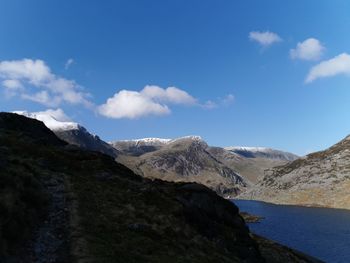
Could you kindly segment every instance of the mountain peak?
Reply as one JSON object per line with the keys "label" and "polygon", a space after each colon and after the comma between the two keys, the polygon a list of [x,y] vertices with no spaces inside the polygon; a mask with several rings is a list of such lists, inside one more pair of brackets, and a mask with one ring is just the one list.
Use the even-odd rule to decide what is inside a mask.
{"label": "mountain peak", "polygon": [[46,127],[55,133],[57,137],[66,142],[70,144],[75,145],[81,148],[104,153],[113,157],[117,156],[118,151],[108,144],[102,140],[96,135],[92,134],[82,126],[77,123],[71,121],[64,113],[61,109],[53,110],[50,109],[42,112],[35,112],[31,113],[26,111],[18,111],[12,112],[21,115],[25,117],[38,120],[44,123]]}
{"label": "mountain peak", "polygon": [[190,140],[199,141],[203,141],[202,137],[201,136],[193,135],[188,135],[190,136],[186,136],[173,139],[172,141],[183,140],[187,140],[185,139]]}
{"label": "mountain peak", "polygon": [[82,129],[81,128],[81,126],[77,123],[70,121],[66,115],[64,114],[62,110],[58,109],[56,110],[50,110],[39,112],[38,112],[16,111],[12,112],[17,114],[22,115],[29,118],[36,119],[43,122],[50,130],[55,131],[76,130]]}

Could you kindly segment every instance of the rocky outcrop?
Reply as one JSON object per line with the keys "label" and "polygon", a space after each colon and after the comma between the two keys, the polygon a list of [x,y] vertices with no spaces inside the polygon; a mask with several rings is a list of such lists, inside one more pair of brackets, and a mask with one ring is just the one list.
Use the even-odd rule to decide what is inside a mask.
{"label": "rocky outcrop", "polygon": [[118,151],[107,143],[102,140],[96,135],[94,135],[88,132],[84,127],[81,126],[80,125],[78,129],[64,130],[55,130],[54,133],[61,139],[69,143],[70,144],[75,145],[87,150],[96,151],[109,155],[113,157],[117,157],[118,153]]}

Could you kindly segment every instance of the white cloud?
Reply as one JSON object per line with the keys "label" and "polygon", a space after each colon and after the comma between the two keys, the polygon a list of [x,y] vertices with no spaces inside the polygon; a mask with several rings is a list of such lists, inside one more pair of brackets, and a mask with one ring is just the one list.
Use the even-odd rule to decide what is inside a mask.
{"label": "white cloud", "polygon": [[157,101],[170,102],[176,104],[186,104],[190,105],[196,103],[196,99],[189,95],[186,91],[179,89],[175,87],[169,87],[166,89],[161,88],[157,86],[151,85],[147,85],[141,92],[144,96]]}
{"label": "white cloud", "polygon": [[20,95],[21,98],[27,100],[28,100],[42,104],[46,106],[50,106],[55,107],[59,105],[61,101],[61,98],[57,96],[52,96],[45,90],[32,94],[26,94],[24,93]]}
{"label": "white cloud", "polygon": [[11,79],[7,79],[7,80],[2,81],[2,85],[6,88],[12,90],[24,89],[23,88],[23,86],[20,81]]}
{"label": "white cloud", "polygon": [[249,38],[250,40],[255,41],[262,45],[263,47],[267,47],[273,44],[274,43],[281,42],[282,40],[282,38],[278,35],[275,33],[268,31],[263,32],[257,31],[253,31],[249,33]]}
{"label": "white cloud", "polygon": [[296,48],[290,50],[290,56],[292,59],[311,60],[309,61],[315,60],[319,60],[324,52],[325,48],[321,43],[320,41],[314,38],[309,38],[304,41],[298,43]]}
{"label": "white cloud", "polygon": [[54,131],[65,130],[75,130],[79,128],[79,124],[72,122],[70,118],[64,113],[62,109],[59,108],[55,110],[53,109],[48,109],[44,111],[35,112],[21,111],[14,111],[13,113],[19,114],[25,116],[29,118],[36,119],[43,122],[48,128]]}
{"label": "white cloud", "polygon": [[217,103],[211,100],[209,100],[205,102],[202,106],[203,108],[208,109],[213,109],[218,107]]}
{"label": "white cloud", "polygon": [[6,98],[11,98],[15,96],[18,92],[23,91],[24,88],[20,81],[8,79],[1,82],[1,84],[5,89],[5,94]]}
{"label": "white cloud", "polygon": [[112,97],[107,99],[104,104],[97,106],[90,101],[91,95],[85,92],[81,86],[74,81],[55,75],[43,60],[21,59],[23,60],[0,61],[0,85],[4,90],[4,94],[9,98],[16,96],[21,99],[28,100],[50,107],[58,107],[63,104],[83,105],[91,109],[95,109],[97,113],[106,117],[113,118],[126,118],[135,119],[150,115],[166,115],[171,113],[171,105],[180,105],[193,106],[211,109],[231,103],[233,99],[233,95],[229,95],[223,99],[218,97],[215,101],[209,100],[204,103],[200,103],[199,101],[184,90],[174,87],[163,88],[153,85],[147,85],[140,91],[121,90]]}
{"label": "white cloud", "polygon": [[330,77],[337,75],[343,74],[350,75],[350,55],[346,53],[343,53],[331,59],[324,61],[321,62],[315,66],[311,68],[311,69],[305,81],[307,83],[309,83],[319,78]]}
{"label": "white cloud", "polygon": [[72,119],[68,117],[62,109],[59,108],[55,110],[53,109],[48,109],[44,111],[39,112],[35,112],[32,114],[41,115],[47,115],[52,117],[56,119],[55,120],[63,122],[70,122],[71,120]]}
{"label": "white cloud", "polygon": [[69,69],[70,66],[75,62],[74,59],[70,58],[66,61],[65,66],[66,71],[68,69]]}
{"label": "white cloud", "polygon": [[58,108],[56,109],[48,109],[44,111],[35,112],[21,111],[13,111],[13,113],[14,113],[26,116],[27,117],[34,118],[42,121],[50,118],[60,122],[69,122],[73,121],[68,117],[62,109]]}
{"label": "white cloud", "polygon": [[[77,104],[82,104],[89,107],[93,104],[87,99],[91,96],[83,91],[82,87],[78,85],[75,81],[66,79],[58,76],[52,73],[50,68],[46,65],[44,61],[40,60],[22,59],[23,60],[0,61],[0,79],[2,79],[2,86],[6,89],[12,89],[12,93],[19,96],[24,99],[32,100],[42,104],[56,106],[62,103]],[[32,89],[41,89],[39,92]],[[17,89],[15,94],[14,90],[15,86]]]}
{"label": "white cloud", "polygon": [[50,70],[42,60],[22,59],[24,60],[2,61],[0,63],[0,77],[5,79],[18,80],[22,80],[24,79],[34,85],[37,85],[41,83],[46,82],[51,78],[51,74]]}
{"label": "white cloud", "polygon": [[126,118],[133,119],[143,117],[149,115],[165,115],[170,113],[170,110],[167,105],[162,104],[158,103],[147,97],[143,95],[139,92],[134,91],[122,90],[117,93],[111,98],[109,98],[105,104],[99,106],[98,111],[103,116],[111,118]]}
{"label": "white cloud", "polygon": [[185,91],[175,87],[171,87],[164,89],[157,86],[144,86],[146,87],[139,92],[135,91],[123,90],[120,91],[106,101],[106,103],[98,107],[98,111],[101,115],[112,118],[125,118],[134,119],[150,115],[168,115],[171,111],[168,104],[196,105],[196,99],[194,98]]}
{"label": "white cloud", "polygon": [[233,103],[235,98],[234,95],[230,94],[227,95],[227,96],[222,99],[222,101],[223,105],[227,106]]}

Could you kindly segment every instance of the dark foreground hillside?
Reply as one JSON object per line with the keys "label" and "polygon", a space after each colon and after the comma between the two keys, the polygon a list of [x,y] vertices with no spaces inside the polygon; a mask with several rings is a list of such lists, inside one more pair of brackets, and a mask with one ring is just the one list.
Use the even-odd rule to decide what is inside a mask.
{"label": "dark foreground hillside", "polygon": [[0,113],[0,262],[169,262],[311,262],[313,261],[288,249],[259,238],[252,238],[243,220],[239,215],[237,207],[205,187],[197,184],[174,183],[148,180],[140,177],[108,156],[95,152],[88,152],[67,144],[60,140],[40,122],[14,114]]}

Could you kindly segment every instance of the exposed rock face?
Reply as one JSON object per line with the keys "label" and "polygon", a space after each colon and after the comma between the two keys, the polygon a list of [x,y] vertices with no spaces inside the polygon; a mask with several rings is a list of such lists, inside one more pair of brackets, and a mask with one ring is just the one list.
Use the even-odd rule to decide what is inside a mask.
{"label": "exposed rock face", "polygon": [[88,150],[101,152],[102,153],[115,157],[118,155],[118,151],[107,143],[100,139],[97,135],[93,135],[87,131],[84,127],[80,126],[79,127],[78,129],[64,130],[54,130],[54,133],[61,139],[69,143],[70,144],[75,145]]}
{"label": "exposed rock face", "polygon": [[225,196],[234,196],[247,186],[247,181],[231,168],[227,166],[218,159],[214,155],[210,153],[210,148],[199,136],[191,136],[168,141],[161,146],[157,146],[158,149],[141,155],[137,157],[131,156],[118,156],[117,161],[121,162],[131,168],[137,173],[150,178],[157,178],[170,181],[195,182],[203,184],[214,190],[218,193]]}
{"label": "exposed rock face", "polygon": [[350,137],[346,137],[345,139],[326,150],[310,154],[305,157],[296,160],[286,165],[280,166],[266,171],[265,175],[257,185],[246,193],[242,194],[241,198],[261,200],[276,203],[321,206],[350,209],[350,151]]}

